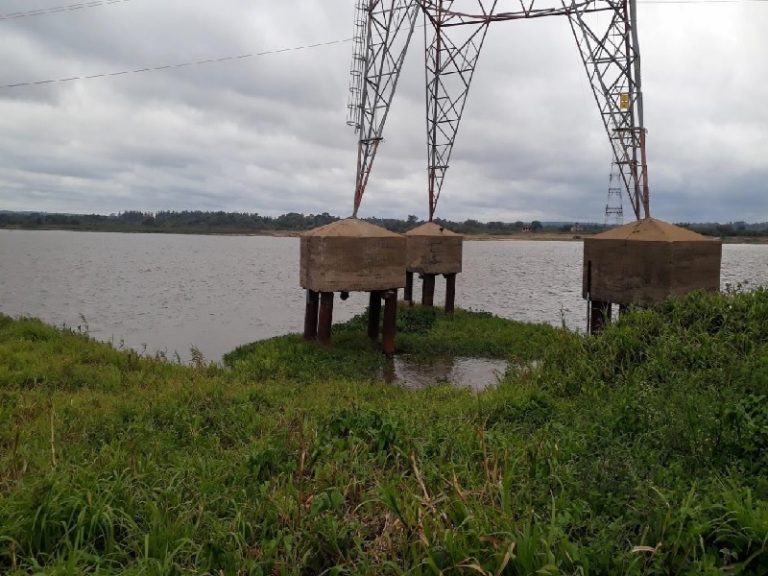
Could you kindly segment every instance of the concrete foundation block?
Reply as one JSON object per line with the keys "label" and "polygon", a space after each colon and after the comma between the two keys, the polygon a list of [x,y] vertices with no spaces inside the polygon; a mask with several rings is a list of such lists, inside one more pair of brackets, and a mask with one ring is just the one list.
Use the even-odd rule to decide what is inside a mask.
{"label": "concrete foundation block", "polygon": [[463,246],[463,237],[433,222],[429,222],[406,233],[407,245],[407,261],[406,266],[408,271],[420,274],[456,274],[462,272]]}
{"label": "concrete foundation block", "polygon": [[584,239],[583,297],[596,301],[628,305],[649,305],[659,303],[672,296],[679,296],[695,290],[718,291],[720,286],[722,244],[719,239],[712,239],[659,220],[648,218]]}
{"label": "concrete foundation block", "polygon": [[303,288],[318,292],[368,292],[405,287],[406,241],[404,236],[390,232],[385,229],[351,217],[307,232],[301,238],[300,267],[300,283]]}

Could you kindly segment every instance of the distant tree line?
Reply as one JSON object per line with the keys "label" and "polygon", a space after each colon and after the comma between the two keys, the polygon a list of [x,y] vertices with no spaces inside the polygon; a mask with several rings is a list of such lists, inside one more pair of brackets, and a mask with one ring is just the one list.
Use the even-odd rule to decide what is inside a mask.
{"label": "distant tree line", "polygon": [[[0,211],[0,228],[37,229],[59,229],[93,231],[239,234],[280,232],[301,232],[334,222],[340,219],[328,213],[306,215],[297,213],[289,213],[274,217],[251,213],[215,211],[167,211],[155,212],[127,211],[109,215],[91,214],[64,214],[37,212],[20,212]],[[606,229],[602,224],[578,224],[558,222],[507,222],[497,221],[485,222],[469,219],[460,222],[440,219],[435,219],[437,223],[455,232],[468,235],[505,235],[523,232],[552,232],[592,234]],[[768,223],[750,224],[743,222],[725,224],[709,223],[696,224],[686,223],[681,225],[704,234],[722,236],[763,236],[768,234]],[[423,223],[417,216],[411,215],[404,219],[391,219],[369,218],[365,220],[396,232],[405,232]]]}
{"label": "distant tree line", "polygon": [[683,223],[681,226],[702,234],[713,236],[759,237],[768,235],[768,222],[750,224],[742,221],[723,224],[717,223]]}
{"label": "distant tree line", "polygon": [[188,211],[175,212],[167,211],[156,212],[126,211],[120,213],[107,215],[91,214],[66,214],[19,212],[0,212],[0,227],[30,229],[61,229],[103,231],[173,232],[182,233],[241,233],[289,230],[294,231],[307,230],[330,223],[339,219],[327,213],[304,215],[296,213],[290,213],[275,217],[265,216],[255,213]]}
{"label": "distant tree line", "polygon": [[[327,213],[305,215],[297,213],[289,213],[274,217],[251,213],[188,211],[174,212],[168,211],[156,212],[126,211],[110,215],[88,214],[65,214],[30,212],[0,212],[0,227],[28,229],[61,229],[103,231],[126,231],[204,233],[251,233],[281,231],[306,231],[340,219]],[[573,224],[555,225],[535,221],[527,223],[520,221],[509,223],[498,221],[485,223],[472,219],[459,222],[438,219],[436,222],[458,233],[467,234],[509,234],[524,231],[558,230],[571,231]],[[368,218],[367,221],[396,232],[405,232],[423,223],[418,217],[411,215],[404,219],[390,219]],[[597,231],[603,227],[596,225],[580,225],[579,229]]]}

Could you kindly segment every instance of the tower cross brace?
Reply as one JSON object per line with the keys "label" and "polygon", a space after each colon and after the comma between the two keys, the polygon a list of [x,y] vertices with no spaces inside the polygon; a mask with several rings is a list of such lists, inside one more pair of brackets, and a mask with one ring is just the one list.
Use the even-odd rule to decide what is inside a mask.
{"label": "tower cross brace", "polygon": [[[520,3],[507,0],[358,0],[355,23],[355,39],[350,94],[350,122],[358,134],[358,156],[353,215],[357,216],[383,136],[387,117],[394,97],[405,56],[412,40],[418,14],[423,14],[425,33],[426,111],[429,220],[433,219],[439,202],[466,104],[489,25],[494,22],[555,16],[567,17],[611,146],[613,164],[617,169],[621,186],[637,219],[650,216],[649,191],[640,60],[635,0],[530,0]],[[607,25],[596,19],[597,12],[609,16]]]}

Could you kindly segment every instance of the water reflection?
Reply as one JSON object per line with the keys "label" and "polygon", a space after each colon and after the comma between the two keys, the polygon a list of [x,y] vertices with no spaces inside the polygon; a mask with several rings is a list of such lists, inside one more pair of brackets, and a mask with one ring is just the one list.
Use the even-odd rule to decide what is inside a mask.
{"label": "water reflection", "polygon": [[458,387],[469,388],[476,391],[481,391],[496,385],[504,376],[508,367],[507,361],[495,359],[462,357],[433,359],[428,362],[422,360],[418,361],[408,356],[396,356],[387,360],[381,374],[384,381],[391,384],[398,384],[410,389],[420,389],[439,384],[450,384]]}

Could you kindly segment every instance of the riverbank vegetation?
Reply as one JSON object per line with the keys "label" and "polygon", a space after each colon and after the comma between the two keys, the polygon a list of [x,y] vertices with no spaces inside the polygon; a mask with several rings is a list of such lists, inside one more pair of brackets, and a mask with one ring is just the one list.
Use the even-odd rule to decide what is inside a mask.
{"label": "riverbank vegetation", "polygon": [[0,574],[632,574],[766,574],[768,563],[768,290],[746,294],[692,295],[650,311],[633,311],[595,339],[551,327],[519,324],[485,314],[459,311],[453,320],[434,310],[408,309],[399,318],[398,351],[425,357],[479,355],[509,359],[511,368],[496,388],[479,394],[442,385],[416,391],[382,383],[380,370],[386,361],[364,337],[364,317],[335,327],[334,346],[325,350],[291,335],[246,346],[228,355],[223,366],[206,364],[199,356],[190,367],[142,357],[33,320],[0,319]]}
{"label": "riverbank vegetation", "polygon": [[[327,213],[306,215],[294,213],[273,217],[252,213],[186,211],[178,212],[165,211],[155,212],[128,211],[109,215],[91,214],[66,214],[0,211],[0,228],[30,230],[57,230],[194,234],[239,234],[294,235],[335,221],[340,218]],[[473,237],[513,237],[559,239],[571,239],[604,231],[606,227],[597,223],[497,221],[485,222],[469,219],[461,222],[437,219],[437,222],[455,232]],[[731,241],[747,241],[768,238],[768,223],[750,224],[739,222],[726,224],[708,223],[682,225],[703,234],[727,238]],[[400,234],[424,223],[415,216],[409,216],[405,219],[391,219],[370,218],[366,220]]]}
{"label": "riverbank vegetation", "polygon": [[[249,234],[282,235],[297,234],[339,220],[339,217],[327,213],[306,215],[297,213],[289,213],[274,217],[253,213],[246,213],[189,211],[175,212],[168,211],[154,212],[127,211],[110,215],[90,214],[64,214],[24,212],[0,212],[0,228],[36,230],[49,230],[54,229],[84,231],[212,234]],[[442,220],[436,221],[459,233],[470,235],[507,235],[524,233],[531,234],[545,232],[559,234],[572,232],[573,224],[533,222],[529,223],[519,222],[507,223],[498,221],[485,223],[470,219],[461,222]],[[423,223],[415,216],[409,216],[405,219],[389,218],[366,218],[367,221],[399,233],[405,232]],[[594,224],[576,226],[578,232],[594,232],[604,230],[602,226]]]}

